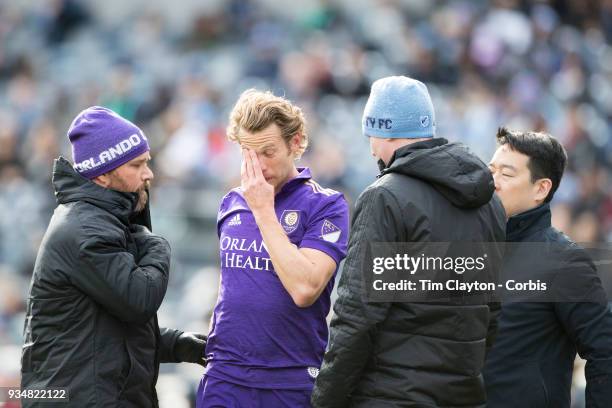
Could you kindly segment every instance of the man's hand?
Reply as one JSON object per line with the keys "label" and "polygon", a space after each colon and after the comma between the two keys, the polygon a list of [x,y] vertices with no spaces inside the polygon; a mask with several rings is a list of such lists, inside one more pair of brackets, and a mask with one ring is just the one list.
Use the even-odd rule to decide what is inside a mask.
{"label": "man's hand", "polygon": [[244,197],[255,218],[263,213],[270,210],[274,215],[274,187],[265,180],[256,153],[249,149],[242,149],[242,155],[243,159],[241,169],[241,185]]}
{"label": "man's hand", "polygon": [[182,362],[187,362],[199,364],[205,367],[207,362],[204,356],[207,339],[207,336],[199,333],[185,332],[178,337],[174,349],[175,358]]}

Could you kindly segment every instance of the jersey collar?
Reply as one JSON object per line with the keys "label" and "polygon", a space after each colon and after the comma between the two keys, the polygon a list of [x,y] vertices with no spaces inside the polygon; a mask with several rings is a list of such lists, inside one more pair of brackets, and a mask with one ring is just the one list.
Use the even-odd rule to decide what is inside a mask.
{"label": "jersey collar", "polygon": [[284,194],[288,193],[294,190],[301,185],[306,181],[312,178],[310,170],[308,167],[297,167],[298,175],[286,182],[280,190],[277,195]]}

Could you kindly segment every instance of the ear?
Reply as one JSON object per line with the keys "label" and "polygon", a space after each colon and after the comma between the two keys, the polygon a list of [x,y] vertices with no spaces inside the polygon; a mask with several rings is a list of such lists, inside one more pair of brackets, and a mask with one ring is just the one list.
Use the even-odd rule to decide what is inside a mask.
{"label": "ear", "polygon": [[296,159],[300,157],[301,156],[300,151],[300,147],[302,140],[302,136],[300,133],[296,133],[291,139],[289,145],[290,152]]}
{"label": "ear", "polygon": [[91,180],[93,181],[93,182],[105,188],[109,188],[109,187],[111,183],[110,177],[108,173],[107,173],[100,175]]}
{"label": "ear", "polygon": [[552,182],[549,178],[544,178],[536,181],[535,186],[536,192],[535,190],[535,195],[534,199],[538,202],[542,203],[545,200],[552,188]]}

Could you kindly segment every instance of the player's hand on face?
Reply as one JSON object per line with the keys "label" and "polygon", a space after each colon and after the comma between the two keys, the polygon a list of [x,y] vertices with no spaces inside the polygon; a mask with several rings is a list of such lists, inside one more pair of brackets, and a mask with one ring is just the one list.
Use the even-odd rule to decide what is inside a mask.
{"label": "player's hand on face", "polygon": [[253,150],[244,148],[242,152],[241,181],[241,185],[244,197],[250,208],[254,213],[261,210],[274,208],[274,187],[265,180],[256,154]]}

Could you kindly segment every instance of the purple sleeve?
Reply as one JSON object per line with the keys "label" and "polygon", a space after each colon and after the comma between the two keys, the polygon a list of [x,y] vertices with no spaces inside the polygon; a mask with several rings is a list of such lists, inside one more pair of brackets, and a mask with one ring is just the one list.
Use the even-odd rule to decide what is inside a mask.
{"label": "purple sleeve", "polygon": [[220,239],[221,233],[221,226],[224,220],[233,209],[239,209],[245,207],[243,206],[237,205],[238,200],[241,196],[240,192],[238,188],[235,188],[231,190],[222,198],[217,215],[216,225],[217,227],[217,234]]}
{"label": "purple sleeve", "polygon": [[330,197],[330,201],[325,202],[322,207],[316,209],[310,219],[299,247],[316,249],[321,251],[333,258],[337,265],[346,257],[349,231],[349,211],[347,203],[342,194],[339,194],[334,196]]}
{"label": "purple sleeve", "polygon": [[221,233],[221,224],[226,214],[227,206],[227,198],[229,194],[229,192],[227,195],[222,198],[217,215],[216,225],[217,229],[217,235],[220,239]]}

